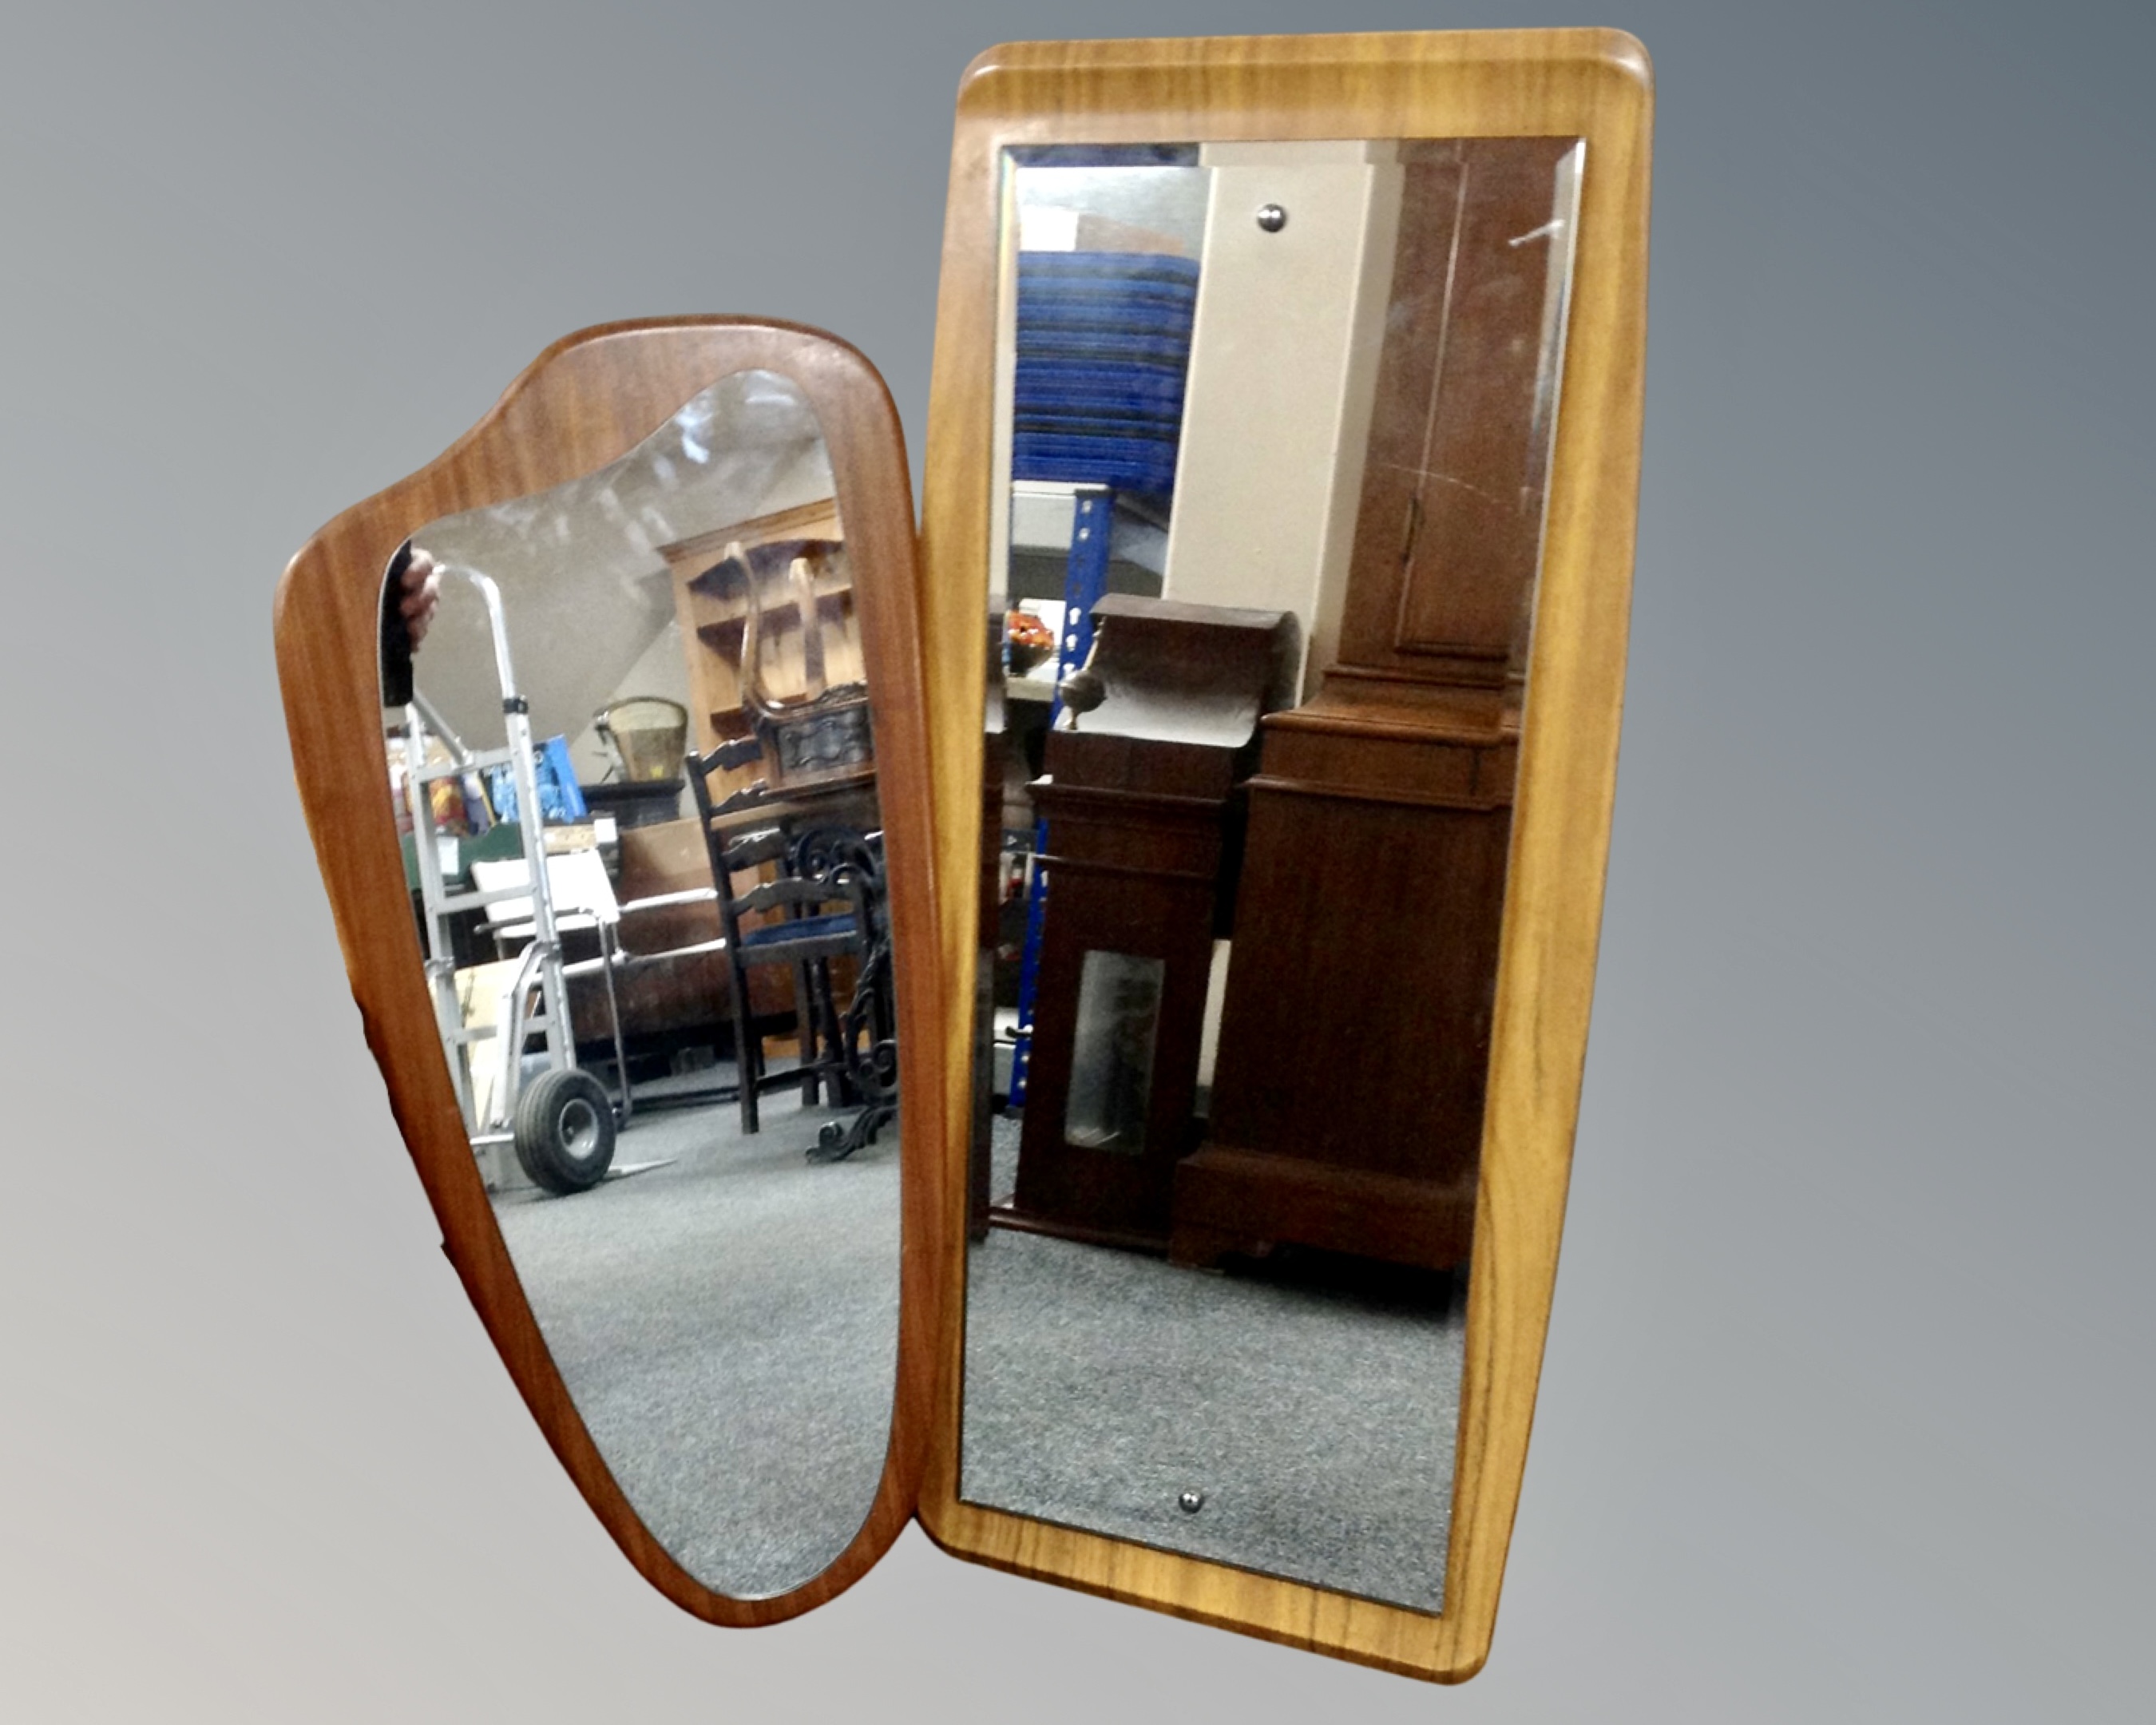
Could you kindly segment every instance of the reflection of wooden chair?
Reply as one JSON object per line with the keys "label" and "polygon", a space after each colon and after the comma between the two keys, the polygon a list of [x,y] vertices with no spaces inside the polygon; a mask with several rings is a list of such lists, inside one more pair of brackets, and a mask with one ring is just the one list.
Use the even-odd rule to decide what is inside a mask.
{"label": "reflection of wooden chair", "polygon": [[[695,624],[699,639],[731,662],[738,717],[710,712],[716,747],[689,755],[687,768],[726,923],[746,1131],[757,1130],[757,1094],[799,1076],[806,1106],[828,1085],[830,1101],[866,1104],[850,1127],[827,1125],[821,1149],[831,1158],[849,1154],[893,1116],[896,1091],[886,942],[880,935],[880,858],[864,829],[875,823],[873,749],[867,691],[840,542],[798,530],[758,542],[728,542],[721,557],[685,584],[695,604],[729,608]],[[802,1054],[798,1074],[767,1075],[751,1014],[749,974],[756,965],[792,966]],[[832,959],[854,959],[853,996],[841,1003],[832,983]],[[742,928],[740,919],[755,911],[776,914],[778,920]],[[757,879],[743,891],[738,883],[752,869]]]}
{"label": "reflection of wooden chair", "polygon": [[[706,776],[719,763],[714,757],[690,757],[688,776],[706,838],[725,937],[737,1048],[742,1129],[757,1132],[759,1093],[799,1078],[804,1105],[813,1106],[828,1082],[834,1102],[846,1068],[829,961],[850,956],[859,967],[867,957],[872,937],[871,883],[855,870],[803,877],[793,870],[793,842],[780,827],[767,827],[736,837],[716,822]],[[782,965],[793,970],[800,1060],[796,1074],[768,1073],[751,1004],[750,973],[753,968]]]}

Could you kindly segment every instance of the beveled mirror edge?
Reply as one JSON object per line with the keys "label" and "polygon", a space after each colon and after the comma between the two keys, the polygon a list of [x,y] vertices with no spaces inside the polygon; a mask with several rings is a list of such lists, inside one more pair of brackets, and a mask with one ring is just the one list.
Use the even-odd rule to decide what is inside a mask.
{"label": "beveled mirror edge", "polygon": [[1588,141],[1581,223],[1529,682],[1534,717],[1523,742],[1503,921],[1444,1613],[1434,1616],[968,1503],[957,1496],[963,1384],[967,1122],[952,1109],[939,1165],[942,1276],[937,1418],[919,1508],[924,1527],[947,1551],[976,1562],[1416,1677],[1452,1682],[1471,1677],[1488,1656],[1529,1437],[1561,1235],[1591,1004],[1621,712],[1642,417],[1652,85],[1645,48],[1621,31],[1568,30],[1015,44],[988,50],[961,81],[953,146],[928,432],[922,562],[941,880],[948,1096],[968,1093],[985,668],[978,645],[989,534],[990,335],[994,327],[998,161],[1007,146],[1038,142],[1566,135]]}
{"label": "beveled mirror edge", "polygon": [[[931,1149],[946,1136],[931,1035],[901,1035],[901,1087],[907,1098],[901,1172],[900,1293],[891,1425],[884,1468],[865,1521],[847,1547],[816,1577],[783,1594],[747,1599],[712,1592],[678,1565],[637,1517],[596,1447],[547,1350],[490,1210],[449,1081],[426,992],[378,747],[377,622],[380,583],[390,555],[418,523],[526,495],[595,470],[627,453],[701,390],[729,375],[759,368],[788,376],[808,397],[824,434],[855,570],[881,776],[896,950],[928,954],[938,918],[930,821],[916,536],[902,432],[884,382],[863,355],[823,331],[761,318],[692,317],[609,323],[556,341],[512,382],[490,411],[431,464],[333,519],[294,557],[276,590],[275,649],[297,783],[368,1044],[382,1070],[393,1111],[443,1230],[444,1249],[511,1375],[562,1464],[634,1566],[676,1604],[704,1620],[739,1627],[784,1620],[834,1597],[869,1569],[912,1517],[929,1435],[942,1253]],[[930,1028],[944,1021],[937,971],[917,959],[896,967],[900,1024]]]}

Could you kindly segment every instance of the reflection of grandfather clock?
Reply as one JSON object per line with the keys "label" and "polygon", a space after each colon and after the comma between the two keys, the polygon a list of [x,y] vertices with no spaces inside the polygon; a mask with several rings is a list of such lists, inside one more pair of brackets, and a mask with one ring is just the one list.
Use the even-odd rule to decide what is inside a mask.
{"label": "reflection of grandfather clock", "polygon": [[1175,1163],[1192,1146],[1194,1101],[1211,952],[1228,880],[1231,798],[1290,628],[1283,614],[1111,595],[1096,605],[1096,644],[1073,706],[1098,697],[1072,728],[1049,733],[1045,776],[1030,790],[1046,824],[1048,885],[1016,1194],[996,1222],[1116,1243],[1163,1245]]}
{"label": "reflection of grandfather clock", "polygon": [[1552,247],[1568,226],[1571,140],[1507,140],[1405,145],[1406,189],[1392,299],[1337,653],[1313,700],[1265,720],[1260,771],[1250,783],[1249,824],[1206,1144],[1176,1170],[1172,1256],[1188,1263],[1285,1240],[1435,1268],[1461,1262],[1471,1242],[1529,612],[1537,558],[1563,295]]}

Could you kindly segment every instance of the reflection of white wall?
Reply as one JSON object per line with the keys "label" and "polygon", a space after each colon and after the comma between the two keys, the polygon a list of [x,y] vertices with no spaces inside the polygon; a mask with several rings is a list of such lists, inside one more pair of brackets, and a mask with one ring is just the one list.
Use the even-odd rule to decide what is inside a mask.
{"label": "reflection of white wall", "polygon": [[[1207,145],[1202,157],[1213,176],[1163,592],[1172,599],[1289,610],[1299,619],[1306,665],[1318,670],[1331,660],[1352,542],[1397,238],[1403,175],[1391,142]],[[1270,234],[1258,226],[1255,212],[1270,203],[1287,211],[1286,227]],[[1280,696],[1299,699],[1300,680]]]}
{"label": "reflection of white wall", "polygon": [[1222,940],[1214,942],[1201,1030],[1199,1060],[1196,1081],[1199,1086],[1209,1088],[1214,1080],[1224,1001],[1224,986],[1232,951],[1232,942]]}
{"label": "reflection of white wall", "polygon": [[[685,699],[686,677],[668,571],[653,547],[831,496],[834,487],[826,451],[812,410],[793,384],[772,374],[749,372],[725,379],[696,398],[617,464],[537,495],[442,520],[418,530],[414,541],[439,558],[485,572],[501,587],[518,684],[530,703],[534,734],[568,736],[580,773],[597,776],[604,752],[588,734],[593,715],[616,698],[643,693]],[[415,664],[415,681],[450,724],[474,747],[499,746],[503,729],[485,610],[469,582],[446,580],[441,609]]]}
{"label": "reflection of white wall", "polygon": [[1020,244],[1028,249],[1089,249],[1161,250],[1186,256],[1198,256],[1206,214],[1205,181],[1202,171],[1188,166],[1118,164],[1094,167],[1023,167],[1014,174],[1016,216],[1024,234]]}

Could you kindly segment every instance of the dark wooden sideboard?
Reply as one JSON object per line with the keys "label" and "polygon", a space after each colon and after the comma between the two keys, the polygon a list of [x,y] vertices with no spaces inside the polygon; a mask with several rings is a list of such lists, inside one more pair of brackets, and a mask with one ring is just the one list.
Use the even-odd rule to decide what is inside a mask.
{"label": "dark wooden sideboard", "polygon": [[1315,702],[1267,722],[1260,773],[1248,783],[1249,824],[1206,1144],[1177,1168],[1170,1254],[1180,1263],[1209,1263],[1224,1253],[1286,1240],[1438,1269],[1463,1260],[1470,1243],[1516,753],[1510,737],[1471,710],[1380,709],[1359,695],[1355,700]]}

